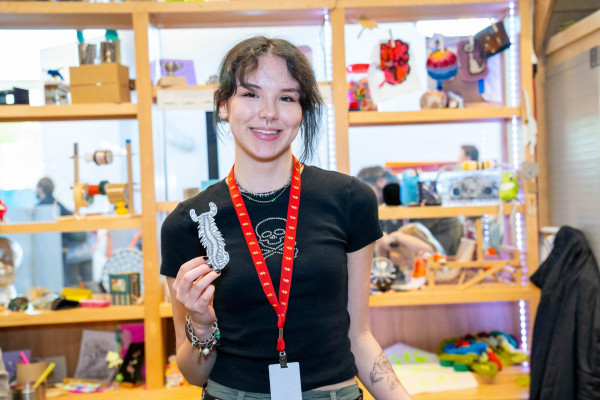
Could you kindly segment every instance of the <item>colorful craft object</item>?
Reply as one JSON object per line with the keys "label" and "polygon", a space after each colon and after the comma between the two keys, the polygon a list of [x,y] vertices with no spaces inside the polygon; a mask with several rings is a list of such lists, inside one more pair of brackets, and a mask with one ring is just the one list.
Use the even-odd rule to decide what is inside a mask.
{"label": "colorful craft object", "polygon": [[380,46],[380,68],[384,73],[384,81],[378,86],[381,87],[386,83],[393,85],[402,83],[407,77],[410,71],[409,63],[409,44],[398,39],[394,40],[390,40],[386,43],[382,43]]}
{"label": "colorful craft object", "polygon": [[472,37],[467,40],[459,41],[457,45],[457,53],[459,61],[459,66],[458,75],[465,81],[470,82],[477,81],[484,78],[488,73],[486,58],[478,42]]}
{"label": "colorful craft object", "polygon": [[365,111],[372,110],[376,110],[376,107],[371,98],[369,88],[368,81],[366,77],[358,81],[352,81],[348,82],[348,103],[350,111],[361,110]]}
{"label": "colorful craft object", "polygon": [[497,331],[493,331],[489,333],[483,332],[473,335],[468,335],[462,338],[452,338],[446,339],[440,343],[437,355],[442,366],[452,367],[457,371],[472,371],[481,375],[491,377],[495,376],[504,367],[513,364],[517,364],[527,361],[528,357],[525,353],[518,349],[518,344],[515,338],[503,332]]}
{"label": "colorful craft object", "polygon": [[451,79],[457,75],[458,69],[458,59],[455,53],[442,47],[442,48],[434,51],[428,56],[426,66],[427,71],[430,77],[437,81],[437,86],[438,90],[442,90],[442,81]]}
{"label": "colorful craft object", "polygon": [[492,24],[479,32],[475,35],[475,39],[479,44],[480,47],[483,51],[485,57],[490,57],[509,48],[511,44],[505,29],[503,21],[492,23]]}

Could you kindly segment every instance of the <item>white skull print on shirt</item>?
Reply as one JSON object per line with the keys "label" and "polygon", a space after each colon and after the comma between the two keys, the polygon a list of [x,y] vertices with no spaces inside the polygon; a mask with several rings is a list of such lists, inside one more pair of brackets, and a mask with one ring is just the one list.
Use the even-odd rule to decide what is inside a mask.
{"label": "white skull print on shirt", "polygon": [[[283,251],[285,235],[286,221],[284,218],[272,217],[264,220],[257,224],[255,230],[255,234],[260,246],[264,258],[266,259],[270,256],[276,254],[283,255]],[[296,258],[298,253],[298,249],[296,246],[294,253],[294,258]]]}

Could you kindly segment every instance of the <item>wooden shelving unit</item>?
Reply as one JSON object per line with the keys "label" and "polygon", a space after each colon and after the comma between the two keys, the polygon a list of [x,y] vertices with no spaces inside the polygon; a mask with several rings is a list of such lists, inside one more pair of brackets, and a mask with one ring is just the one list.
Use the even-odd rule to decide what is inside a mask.
{"label": "wooden shelving unit", "polygon": [[[336,0],[316,0],[282,1],[259,0],[255,1],[90,3],[86,2],[0,2],[0,25],[4,29],[125,29],[133,31],[135,43],[137,104],[103,104],[35,107],[23,106],[0,106],[0,122],[93,120],[106,119],[136,119],[138,123],[143,214],[129,217],[96,217],[52,223],[0,224],[0,234],[56,231],[60,232],[142,228],[144,240],[144,272],[145,306],[110,307],[106,309],[86,309],[46,312],[39,315],[12,314],[0,316],[0,328],[18,329],[40,325],[59,325],[144,320],[146,340],[146,387],[151,390],[137,390],[88,395],[88,399],[128,398],[164,398],[187,399],[198,398],[198,388],[164,389],[165,341],[165,319],[172,317],[170,305],[162,303],[162,290],[157,278],[159,270],[157,231],[157,212],[170,212],[178,202],[156,202],[154,185],[154,153],[152,124],[153,100],[155,93],[150,77],[148,32],[150,28],[169,29],[178,28],[244,26],[321,25],[327,13],[331,23],[333,50],[333,81],[324,85],[334,104],[338,171],[349,173],[348,131],[349,127],[414,124],[463,123],[482,121],[508,121],[514,117],[521,118],[523,113],[519,107],[472,107],[455,110],[428,110],[409,112],[348,112],[347,105],[344,25],[357,22],[360,15],[365,14],[379,22],[395,22],[442,18],[494,17],[501,18],[507,15],[508,3],[504,0]],[[536,289],[530,286],[486,284],[462,292],[439,284],[432,290],[374,295],[369,299],[372,307],[406,306],[527,300],[534,309],[539,295]],[[478,206],[474,207],[381,207],[380,219],[431,218],[493,214],[499,211],[497,206]],[[517,210],[525,216],[527,231],[527,261],[530,273],[537,264],[537,199],[535,189],[527,188],[524,203]],[[455,397],[436,394],[415,396],[416,399],[443,398],[486,399],[522,399],[525,391],[509,381]],[[520,71],[531,71],[531,34],[529,1],[520,0],[516,2],[521,21],[520,46]],[[526,72],[521,79],[521,86],[533,98],[531,77]]]}
{"label": "wooden shelving unit", "polygon": [[52,121],[94,120],[111,119],[133,119],[137,118],[137,104],[124,103],[122,104],[98,104],[86,105],[84,104],[52,106],[41,106],[35,107],[24,105],[13,105],[0,107],[0,122]]}
{"label": "wooden shelving unit", "polygon": [[491,122],[510,119],[514,116],[520,117],[520,109],[509,107],[474,107],[470,108],[466,107],[461,109],[433,109],[416,111],[396,112],[360,111],[349,113],[349,123],[351,127],[366,126],[395,125],[416,124],[420,124],[424,123],[429,124],[441,123],[478,122],[482,121]]}
{"label": "wooden shelving unit", "polygon": [[[482,216],[488,214],[498,214],[499,207],[495,205],[471,206],[458,206],[454,207],[446,206],[418,206],[414,207],[400,206],[389,206],[383,205],[379,207],[379,219],[383,220],[394,219],[408,219],[431,218],[441,218],[463,216],[475,217],[476,216]],[[517,212],[524,213],[525,209],[525,205],[521,204],[517,206]],[[502,211],[506,214],[512,213],[512,207],[505,206]]]}
{"label": "wooden shelving unit", "polygon": [[484,283],[463,291],[458,290],[450,285],[437,285],[433,288],[426,287],[420,290],[406,292],[386,293],[375,295],[371,295],[369,303],[371,307],[407,306],[426,305],[467,303],[494,302],[500,302],[526,300],[532,300],[539,296],[539,289],[532,286],[527,286],[511,285],[500,283]]}
{"label": "wooden shelving unit", "polygon": [[83,216],[79,219],[73,217],[65,220],[60,220],[56,222],[14,223],[4,223],[0,224],[0,234],[56,232],[92,231],[100,229],[132,229],[141,228],[142,224],[142,219],[140,215],[126,216],[93,216]]}
{"label": "wooden shelving unit", "polygon": [[21,312],[6,311],[0,314],[0,328],[51,325],[78,323],[101,322],[118,322],[134,320],[142,320],[144,317],[144,306],[133,305],[131,306],[113,306],[102,308],[77,308],[57,311],[43,310],[38,314],[31,315]]}

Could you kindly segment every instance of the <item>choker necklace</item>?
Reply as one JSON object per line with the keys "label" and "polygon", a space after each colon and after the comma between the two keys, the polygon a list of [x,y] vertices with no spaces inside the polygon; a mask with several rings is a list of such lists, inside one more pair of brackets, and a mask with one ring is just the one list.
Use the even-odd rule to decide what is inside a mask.
{"label": "choker necklace", "polygon": [[[236,182],[240,190],[240,194],[244,197],[249,200],[257,203],[266,204],[271,203],[277,200],[286,190],[290,186],[291,182],[291,175],[286,184],[280,188],[265,192],[256,193],[252,192],[245,188],[236,180]],[[265,198],[277,194],[274,198],[266,200],[259,200],[255,198],[251,197],[252,196],[261,198]]]}

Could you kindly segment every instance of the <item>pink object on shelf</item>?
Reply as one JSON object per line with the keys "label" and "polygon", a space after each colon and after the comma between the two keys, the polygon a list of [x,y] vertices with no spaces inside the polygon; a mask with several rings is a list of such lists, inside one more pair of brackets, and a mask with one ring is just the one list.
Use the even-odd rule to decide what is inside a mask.
{"label": "pink object on shelf", "polygon": [[109,300],[93,299],[87,299],[85,300],[81,300],[79,303],[80,307],[101,308],[110,306],[111,302]]}

